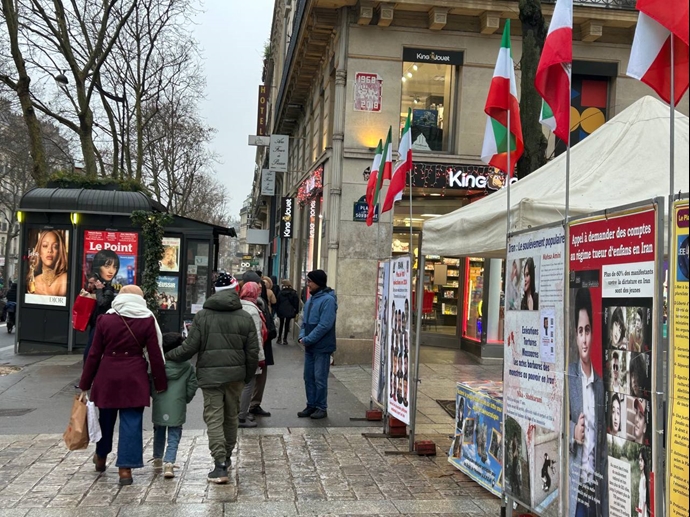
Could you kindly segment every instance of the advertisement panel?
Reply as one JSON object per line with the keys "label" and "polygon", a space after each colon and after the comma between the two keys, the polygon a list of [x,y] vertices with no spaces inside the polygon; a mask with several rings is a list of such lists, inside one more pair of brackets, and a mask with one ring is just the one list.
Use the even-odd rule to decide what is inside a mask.
{"label": "advertisement panel", "polygon": [[503,452],[504,438],[502,430],[502,408],[501,383],[482,382],[480,383],[458,383],[456,390],[456,414],[454,438],[449,451],[449,462],[483,487],[498,497],[502,497],[503,479]]}
{"label": "advertisement panel", "polygon": [[294,202],[294,198],[290,197],[283,197],[281,201],[280,237],[291,239],[293,236],[293,222]]}
{"label": "advertisement panel", "polygon": [[67,306],[68,273],[69,267],[69,230],[28,228],[27,246],[28,268],[25,284],[26,288],[24,302],[28,304]]}
{"label": "advertisement panel", "polygon": [[164,250],[160,262],[160,272],[179,272],[180,252],[180,238],[172,237],[163,237],[162,242]]}
{"label": "advertisement panel", "polygon": [[83,263],[84,283],[89,274],[96,274],[101,281],[111,283],[117,294],[123,285],[137,284],[137,270],[138,236],[137,232],[119,232],[99,230],[84,230],[84,250]]}
{"label": "advertisement panel", "polygon": [[286,135],[270,134],[269,163],[269,170],[276,172],[287,172],[288,164],[289,142],[289,136]]}
{"label": "advertisement panel", "polygon": [[604,215],[578,220],[569,225],[569,342],[568,361],[568,444],[569,516],[584,515],[649,517],[654,515],[653,472],[654,445],[652,440],[653,418],[653,366],[657,324],[654,311],[657,295],[657,213],[655,205],[641,208],[608,212]]}
{"label": "advertisement panel", "polygon": [[371,398],[378,406],[384,409],[386,404],[385,393],[387,365],[387,353],[388,347],[386,346],[388,334],[388,296],[390,261],[379,261],[378,265],[377,282],[376,313],[375,322],[373,356],[372,367],[372,389]]}
{"label": "advertisement panel", "polygon": [[410,399],[409,382],[409,367],[411,300],[411,277],[410,256],[393,258],[390,263],[390,276],[388,284],[388,326],[387,347],[389,351],[387,368],[388,376],[388,414],[407,424],[410,424],[409,403]]}
{"label": "advertisement panel", "polygon": [[171,276],[159,276],[157,282],[158,286],[156,299],[160,310],[177,310],[179,299],[179,278]]}
{"label": "advertisement panel", "polygon": [[670,255],[671,263],[668,278],[673,303],[672,308],[668,313],[670,318],[669,383],[668,391],[669,397],[667,453],[667,465],[668,477],[666,485],[668,516],[673,517],[688,516],[689,485],[690,477],[688,456],[690,419],[689,414],[690,372],[689,363],[690,353],[689,314],[690,242],[688,229],[690,217],[688,199],[675,201],[671,211],[674,223],[671,228],[673,249]]}
{"label": "advertisement panel", "polygon": [[557,515],[562,494],[555,465],[561,454],[562,405],[564,389],[565,352],[564,341],[564,322],[565,234],[562,226],[532,231],[511,236],[508,242],[506,269],[506,291],[504,384],[506,453],[505,462],[506,470],[505,491],[514,499],[544,515]]}

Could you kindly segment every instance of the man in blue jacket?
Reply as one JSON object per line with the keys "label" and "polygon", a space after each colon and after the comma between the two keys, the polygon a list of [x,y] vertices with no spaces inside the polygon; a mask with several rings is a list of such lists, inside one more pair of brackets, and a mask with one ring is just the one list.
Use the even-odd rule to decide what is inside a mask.
{"label": "man in blue jacket", "polygon": [[304,345],[305,351],[304,376],[307,404],[306,408],[298,413],[298,417],[310,417],[314,419],[327,418],[327,393],[331,354],[336,350],[336,336],[335,329],[337,309],[337,298],[334,290],[327,286],[327,274],[322,270],[318,269],[307,273],[307,286],[311,295],[304,307],[303,318],[298,341]]}

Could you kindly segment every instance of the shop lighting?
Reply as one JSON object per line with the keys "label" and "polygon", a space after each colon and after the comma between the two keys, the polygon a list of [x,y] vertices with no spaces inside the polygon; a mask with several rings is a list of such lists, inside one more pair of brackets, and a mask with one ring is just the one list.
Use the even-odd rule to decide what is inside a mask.
{"label": "shop lighting", "polygon": [[418,104],[420,102],[419,97],[414,97],[413,101],[415,103],[413,104]]}
{"label": "shop lighting", "polygon": [[408,78],[412,78],[413,76],[413,74],[412,73],[408,71],[406,75]]}
{"label": "shop lighting", "polygon": [[439,193],[431,193],[428,195],[436,197],[440,197],[442,195]]}
{"label": "shop lighting", "polygon": [[417,71],[418,70],[418,66],[417,64],[413,64],[413,67],[412,67],[414,71]]}
{"label": "shop lighting", "polygon": [[403,75],[402,80],[403,83],[406,82],[407,78],[404,76]]}
{"label": "shop lighting", "polygon": [[421,217],[433,218],[438,217],[442,214],[421,214]]}

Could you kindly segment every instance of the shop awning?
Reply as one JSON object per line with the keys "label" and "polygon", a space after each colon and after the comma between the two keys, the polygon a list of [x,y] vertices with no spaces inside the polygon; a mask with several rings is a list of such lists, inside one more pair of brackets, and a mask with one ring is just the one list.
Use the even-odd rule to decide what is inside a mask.
{"label": "shop awning", "polygon": [[[648,95],[642,98],[605,124],[571,150],[570,217],[668,195],[669,191],[669,156],[670,134],[669,106]],[[422,252],[427,255],[504,257],[506,238],[506,188],[451,213],[423,222]],[[517,231],[563,220],[565,203],[565,153],[511,186],[511,231]],[[675,192],[687,192],[689,188],[689,133],[688,117],[676,111],[675,118]]]}

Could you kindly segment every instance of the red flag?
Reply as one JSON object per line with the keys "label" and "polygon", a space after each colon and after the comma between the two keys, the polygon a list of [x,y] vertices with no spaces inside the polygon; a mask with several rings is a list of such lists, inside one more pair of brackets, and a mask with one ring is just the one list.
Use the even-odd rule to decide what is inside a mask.
{"label": "red flag", "polygon": [[636,6],[639,11],[644,13],[667,29],[684,42],[686,46],[690,45],[689,36],[689,26],[690,22],[689,13],[689,4],[688,0],[638,0]]}

